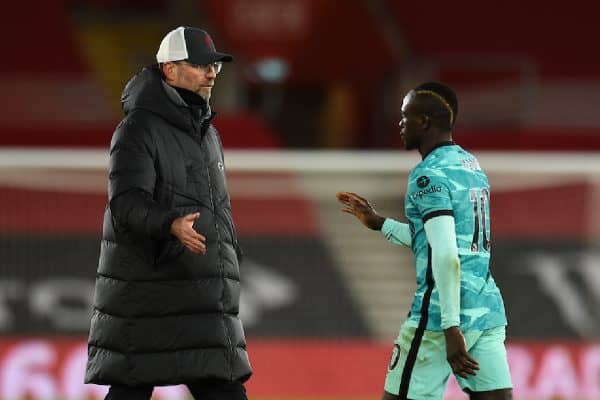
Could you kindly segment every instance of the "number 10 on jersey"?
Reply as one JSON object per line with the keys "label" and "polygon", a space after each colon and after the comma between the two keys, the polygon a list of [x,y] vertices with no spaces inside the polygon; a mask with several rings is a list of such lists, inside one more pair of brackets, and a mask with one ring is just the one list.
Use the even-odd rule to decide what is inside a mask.
{"label": "number 10 on jersey", "polygon": [[[487,188],[470,189],[470,199],[473,205],[473,236],[471,244],[471,252],[477,252],[481,250],[486,251],[490,251],[491,247],[489,220],[488,222],[489,214],[489,192]],[[482,233],[482,239],[483,243],[480,243],[480,226]]]}

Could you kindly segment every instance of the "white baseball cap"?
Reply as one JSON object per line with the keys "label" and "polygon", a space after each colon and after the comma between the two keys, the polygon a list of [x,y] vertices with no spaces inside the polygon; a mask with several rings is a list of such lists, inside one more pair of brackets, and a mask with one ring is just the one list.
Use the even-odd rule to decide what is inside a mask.
{"label": "white baseball cap", "polygon": [[186,60],[193,64],[202,65],[210,64],[216,62],[228,62],[233,61],[233,57],[228,54],[216,51],[214,44],[209,34],[205,31],[197,28],[187,27],[179,27],[166,34],[162,40],[155,58],[159,64],[170,61],[175,61]]}

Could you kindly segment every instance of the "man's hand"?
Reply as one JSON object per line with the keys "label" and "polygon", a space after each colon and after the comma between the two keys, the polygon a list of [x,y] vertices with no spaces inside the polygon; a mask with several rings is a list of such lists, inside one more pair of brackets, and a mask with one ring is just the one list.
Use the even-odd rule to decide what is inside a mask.
{"label": "man's hand", "polygon": [[191,251],[198,254],[206,254],[206,246],[205,244],[206,238],[202,235],[196,232],[193,228],[194,221],[198,219],[201,213],[193,213],[195,214],[190,214],[177,218],[172,223],[170,232],[179,239],[182,244]]}
{"label": "man's hand", "polygon": [[336,195],[337,199],[344,205],[341,211],[351,214],[357,217],[363,225],[373,230],[381,230],[383,224],[385,220],[385,218],[377,214],[377,213],[368,201],[355,193],[345,192],[338,192]]}
{"label": "man's hand", "polygon": [[463,378],[467,379],[471,375],[476,375],[476,373],[479,369],[479,364],[469,355],[467,351],[464,337],[459,328],[455,326],[444,330],[446,344],[447,358],[453,372]]}

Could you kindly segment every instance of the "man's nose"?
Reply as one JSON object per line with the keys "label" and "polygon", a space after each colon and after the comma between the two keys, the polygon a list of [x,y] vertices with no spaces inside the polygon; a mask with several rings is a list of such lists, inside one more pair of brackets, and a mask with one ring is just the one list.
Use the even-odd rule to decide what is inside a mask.
{"label": "man's nose", "polygon": [[213,66],[210,66],[206,72],[206,77],[210,79],[215,79],[217,75],[216,70]]}

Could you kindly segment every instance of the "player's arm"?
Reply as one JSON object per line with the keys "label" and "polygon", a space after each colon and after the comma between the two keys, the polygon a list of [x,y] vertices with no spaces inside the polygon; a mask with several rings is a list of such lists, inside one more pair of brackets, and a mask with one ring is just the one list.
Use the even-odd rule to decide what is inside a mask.
{"label": "player's arm", "polygon": [[446,329],[455,326],[460,326],[460,264],[456,239],[455,226],[455,221],[451,211],[443,211],[444,214],[431,217],[434,213],[425,216],[424,221],[424,228],[427,240],[431,248],[431,262],[433,275],[439,295],[440,306],[441,310],[441,329]]}
{"label": "player's arm", "polygon": [[394,244],[402,245],[410,247],[412,242],[410,228],[408,224],[397,221],[391,218],[386,218],[382,226],[381,231],[385,238],[389,241]]}
{"label": "player's arm", "polygon": [[446,340],[447,358],[454,372],[460,376],[466,378],[470,375],[475,375],[479,367],[477,362],[467,352],[463,336],[460,330],[460,263],[456,238],[454,218],[450,210],[432,212],[424,216],[424,228],[427,240],[431,248],[431,265],[436,287],[438,291],[441,311],[441,327],[444,331]]}
{"label": "player's arm", "polygon": [[346,192],[338,192],[336,196],[343,206],[341,211],[351,214],[357,217],[361,223],[370,229],[382,232],[389,241],[395,244],[400,244],[410,246],[411,242],[410,230],[408,224],[402,223],[394,220],[390,218],[386,218],[378,214],[368,201],[362,197],[354,193]]}

